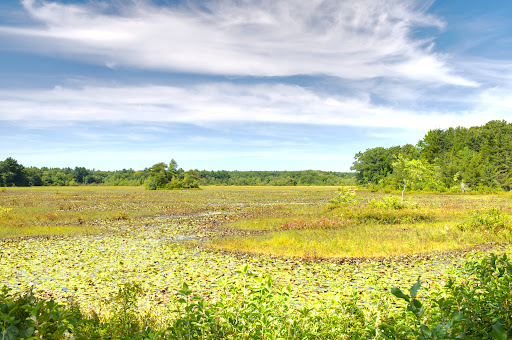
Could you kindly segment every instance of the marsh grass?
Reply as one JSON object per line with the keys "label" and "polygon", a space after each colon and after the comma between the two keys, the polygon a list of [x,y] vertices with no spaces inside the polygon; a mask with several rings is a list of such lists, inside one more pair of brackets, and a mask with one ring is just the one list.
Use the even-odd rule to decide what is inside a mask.
{"label": "marsh grass", "polygon": [[341,207],[325,215],[341,216],[344,218],[353,219],[361,223],[398,224],[404,223],[427,222],[433,222],[442,219],[446,219],[446,216],[442,216],[442,213],[435,209],[428,207],[424,207],[420,209],[416,208],[392,209],[385,208],[368,205],[364,205],[356,208],[350,207]]}
{"label": "marsh grass", "polygon": [[[302,256],[307,253],[325,257],[362,257],[391,256],[470,248],[483,243],[505,242],[511,239],[507,229],[477,228],[459,226],[472,224],[476,218],[473,212],[496,208],[502,221],[510,221],[511,210],[508,195],[438,195],[434,194],[408,195],[405,200],[405,208],[393,209],[377,203],[391,198],[387,194],[348,190],[357,196],[347,204],[341,201],[336,207],[328,206],[340,191],[333,187],[207,187],[197,191],[146,191],[142,188],[126,187],[47,187],[43,188],[9,188],[0,193],[0,238],[60,235],[79,235],[127,232],[135,228],[140,233],[156,226],[162,229],[162,237],[168,230],[185,235],[193,233],[198,237],[208,237],[211,241],[207,246],[218,249],[288,256]],[[260,231],[252,235],[216,237],[215,230],[222,230],[224,235],[241,231]]]}
{"label": "marsh grass", "polygon": [[[313,210],[307,215],[291,214],[284,218],[244,220],[240,225],[234,224],[230,227],[251,226],[247,229],[267,231],[267,233],[214,239],[209,246],[218,249],[292,257],[301,257],[310,258],[313,253],[315,258],[374,257],[403,256],[460,250],[469,250],[479,245],[511,241],[511,228],[505,227],[510,219],[510,209],[505,208],[503,197],[491,196],[472,196],[472,200],[465,196],[450,196],[428,195],[421,196],[418,202],[407,202],[405,209],[398,206],[389,207],[380,203],[390,196],[377,195],[373,198],[364,192],[358,205],[353,204],[353,200]],[[482,212],[474,212],[468,202],[479,208],[503,204],[502,209],[488,208]],[[425,204],[425,198],[430,198],[430,204]],[[484,227],[475,227],[475,225],[484,225]]]}
{"label": "marsh grass", "polygon": [[472,232],[465,233],[455,228],[454,224],[450,225],[441,222],[392,225],[364,224],[356,224],[342,221],[334,222],[328,220],[324,222],[311,222],[303,227],[291,228],[270,233],[241,237],[235,236],[213,240],[211,246],[219,249],[240,251],[291,257],[302,257],[312,253],[321,258],[374,257],[402,256],[406,255],[437,252],[444,252],[454,250],[469,249],[479,244],[501,242],[510,235],[492,233]]}
{"label": "marsh grass", "polygon": [[279,218],[275,217],[274,218],[270,217],[268,218],[260,217],[258,218],[248,219],[244,219],[232,222],[226,225],[227,228],[239,230],[276,230],[280,228],[288,219],[283,217]]}
{"label": "marsh grass", "polygon": [[87,228],[75,226],[37,226],[16,228],[0,226],[0,238],[10,238],[27,237],[50,236],[60,236],[64,235],[69,236],[79,236],[95,234],[101,233],[103,230],[99,228],[95,227],[87,227]]}
{"label": "marsh grass", "polygon": [[[169,191],[165,190],[147,191],[140,187],[79,186],[75,187],[51,187],[7,188],[0,193],[0,205],[3,209],[0,215],[0,237],[14,237],[60,235],[74,235],[111,232],[116,233],[121,229],[161,226],[167,219],[173,223],[181,217],[179,229],[186,235],[188,229],[197,229],[199,225],[208,228],[219,223],[230,223],[245,219],[259,218],[263,228],[271,228],[272,218],[277,220],[289,216],[304,216],[315,214],[318,205],[328,200],[335,188],[327,187],[206,187],[202,190],[189,191],[185,190]],[[262,229],[258,225],[252,222],[241,222],[232,229]],[[215,211],[219,216],[204,217],[201,221],[197,218]]]}
{"label": "marsh grass", "polygon": [[[64,303],[74,296],[82,309],[85,323],[77,325],[75,338],[150,339],[188,338],[273,339],[281,338],[312,339],[346,339],[379,338],[380,326],[386,324],[395,339],[414,338],[405,310],[389,292],[390,287],[409,287],[420,276],[428,288],[436,281],[446,281],[448,271],[462,264],[464,255],[452,251],[497,242],[509,242],[512,236],[500,222],[507,224],[512,213],[509,195],[472,196],[424,194],[406,196],[406,209],[388,209],[367,204],[386,195],[357,190],[357,205],[327,209],[337,188],[293,187],[207,187],[199,191],[145,191],[139,188],[74,187],[65,188],[7,189],[0,193],[0,206],[4,208],[0,221],[0,238],[10,237],[69,234],[80,236],[0,240],[0,267],[2,283],[17,292],[23,292],[32,287],[37,295]],[[111,294],[116,288],[130,282],[139,282],[144,292],[139,294],[138,286],[124,286],[134,290]],[[245,268],[248,263],[259,274],[253,277]],[[492,249],[503,247],[509,255],[512,247],[508,245],[494,245]],[[339,258],[356,257],[339,261],[320,261],[326,258]],[[510,295],[509,286],[502,290],[491,288],[491,292],[504,292]],[[287,298],[283,290],[289,284],[293,289]],[[420,299],[427,298],[431,293],[422,289]],[[435,252],[430,256],[399,256]],[[97,232],[103,235],[91,237],[79,235]],[[189,281],[194,292],[180,285]],[[267,275],[272,275],[274,284],[268,285]],[[250,252],[274,256],[250,256]],[[187,241],[189,234],[195,237],[194,243]],[[238,232],[252,229],[259,232]],[[479,247],[469,254],[478,254]]]}

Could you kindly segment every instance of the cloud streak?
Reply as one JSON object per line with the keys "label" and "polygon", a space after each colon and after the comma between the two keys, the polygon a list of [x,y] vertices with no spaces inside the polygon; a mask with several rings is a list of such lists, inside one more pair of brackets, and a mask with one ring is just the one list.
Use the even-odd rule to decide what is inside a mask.
{"label": "cloud streak", "polygon": [[[509,101],[501,103],[501,107],[507,109],[494,114],[480,107],[476,110],[459,113],[452,113],[429,111],[412,111],[374,104],[366,97],[348,97],[320,94],[309,89],[294,85],[280,84],[238,85],[227,83],[214,83],[188,87],[154,86],[97,87],[69,88],[58,87],[48,90],[0,90],[0,119],[8,121],[40,121],[61,123],[66,121],[105,122],[167,122],[189,124],[200,126],[230,123],[271,123],[340,126],[347,126],[414,129],[426,131],[430,128],[446,128],[456,126],[469,126],[483,124],[492,119],[501,119],[512,116],[512,108]],[[482,99],[483,104],[493,101],[502,92],[490,91]]]}
{"label": "cloud streak", "polygon": [[364,79],[387,77],[424,82],[465,86],[479,86],[476,82],[460,75],[445,62],[445,56],[432,51],[433,39],[416,39],[412,37],[413,30],[424,27],[443,29],[445,23],[438,18],[427,13],[430,3],[418,0],[407,1],[391,0],[313,0],[309,1],[287,0],[214,0],[206,2],[192,1],[175,6],[159,7],[148,1],[126,1],[108,5],[98,2],[80,5],[38,0],[22,0],[25,10],[39,25],[31,27],[0,27],[0,35],[16,38],[9,43],[23,49],[72,58],[80,58],[112,67],[123,66],[172,71],[213,74],[254,76],[327,75],[348,79]]}

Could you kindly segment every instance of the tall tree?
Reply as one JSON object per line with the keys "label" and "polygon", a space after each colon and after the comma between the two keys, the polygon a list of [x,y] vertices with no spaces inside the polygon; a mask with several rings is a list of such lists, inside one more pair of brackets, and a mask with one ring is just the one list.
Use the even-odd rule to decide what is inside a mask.
{"label": "tall tree", "polygon": [[9,157],[0,163],[0,182],[1,186],[29,186],[29,181],[24,166],[18,163],[15,159]]}

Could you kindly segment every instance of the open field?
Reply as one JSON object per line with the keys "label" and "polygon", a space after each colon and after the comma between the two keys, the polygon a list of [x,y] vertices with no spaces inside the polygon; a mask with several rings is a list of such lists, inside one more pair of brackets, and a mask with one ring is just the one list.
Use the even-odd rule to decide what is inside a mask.
{"label": "open field", "polygon": [[335,187],[206,187],[202,190],[180,191],[146,191],[141,188],[83,187],[69,188],[9,189],[0,192],[0,207],[5,208],[0,215],[0,283],[18,292],[32,287],[37,294],[64,302],[72,299],[85,309],[101,312],[116,291],[126,283],[135,282],[141,285],[143,292],[139,307],[141,311],[150,312],[163,324],[169,316],[163,312],[176,302],[176,297],[183,282],[187,282],[198,295],[209,300],[218,299],[236,271],[246,265],[257,274],[271,275],[277,288],[291,285],[291,296],[296,306],[319,306],[357,294],[358,303],[372,305],[376,301],[390,301],[394,299],[389,293],[390,287],[408,287],[420,277],[426,287],[441,282],[470,255],[478,257],[491,252],[511,254],[510,195],[406,195],[407,208],[397,210],[367,205],[370,200],[380,200],[384,195],[379,193],[357,192],[357,205],[328,206],[336,191]]}

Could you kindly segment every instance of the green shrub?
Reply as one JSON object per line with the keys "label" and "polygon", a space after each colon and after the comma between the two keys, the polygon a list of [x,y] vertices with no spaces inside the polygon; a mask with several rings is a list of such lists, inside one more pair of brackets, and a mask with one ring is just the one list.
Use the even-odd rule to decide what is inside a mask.
{"label": "green shrub", "polygon": [[157,187],[157,183],[153,176],[149,176],[145,181],[144,183],[146,190],[155,190],[159,187]]}
{"label": "green shrub", "polygon": [[5,286],[0,293],[0,332],[2,339],[66,339],[71,338],[76,322],[73,313],[65,309],[65,306],[57,304],[54,300],[45,301],[37,299],[31,291],[23,295],[12,295],[9,290]]}
{"label": "green shrub", "polygon": [[315,339],[327,338],[332,339],[340,339],[344,338],[357,339],[364,338],[366,333],[364,313],[357,305],[357,297],[341,302],[333,302],[331,306],[325,306],[318,310],[306,307],[296,309],[292,307],[292,301],[290,297],[291,290],[290,286],[280,289],[275,289],[270,276],[258,276],[249,271],[246,265],[242,270],[236,271],[239,276],[225,284],[226,293],[222,295],[220,301],[210,303],[199,297],[193,295],[191,290],[185,283],[180,291],[179,307],[172,311],[177,314],[176,322],[164,332],[167,339]]}
{"label": "green shrub", "polygon": [[409,295],[396,288],[392,289],[392,294],[406,302],[406,310],[414,316],[415,321],[409,324],[409,329],[405,330],[392,324],[383,324],[379,327],[387,338],[395,338],[399,334],[409,334],[419,339],[510,339],[512,335],[512,264],[506,255],[499,257],[493,254],[479,261],[471,261],[465,264],[461,281],[451,277],[441,290],[433,293],[431,299],[421,302],[417,295],[420,285],[419,281],[411,287]]}
{"label": "green shrub", "polygon": [[385,196],[378,200],[373,199],[368,202],[368,205],[373,207],[380,208],[395,210],[401,209],[403,208],[401,198],[397,196],[393,196],[389,195],[390,196]]}
{"label": "green shrub", "polygon": [[357,204],[357,197],[354,189],[347,188],[343,187],[342,187],[338,189],[337,194],[331,201],[331,207],[333,208],[342,205],[348,205]]}

